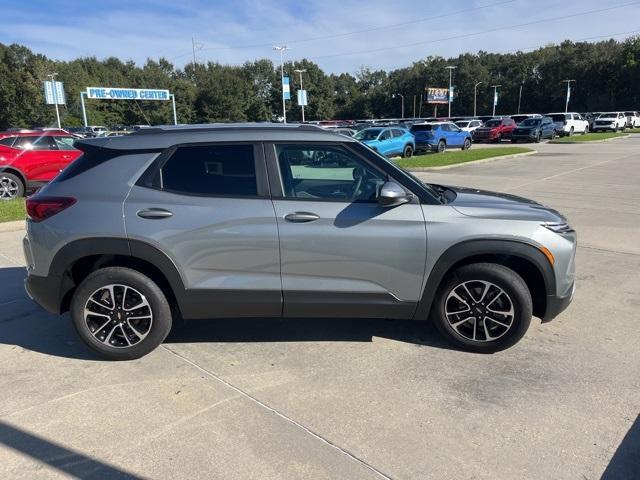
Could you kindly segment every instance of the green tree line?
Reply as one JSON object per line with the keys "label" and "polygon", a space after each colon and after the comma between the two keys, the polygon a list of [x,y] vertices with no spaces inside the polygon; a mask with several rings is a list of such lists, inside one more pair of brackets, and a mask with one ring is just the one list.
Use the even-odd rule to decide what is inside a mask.
{"label": "green tree line", "polygon": [[[380,118],[400,117],[402,100],[399,94],[404,95],[405,117],[417,115],[431,116],[434,107],[420,101],[426,87],[448,87],[448,65],[456,66],[453,82],[456,94],[452,107],[452,116],[473,114],[474,85],[479,82],[477,97],[477,115],[491,114],[493,99],[491,85],[500,84],[497,113],[516,113],[521,86],[521,112],[563,111],[566,91],[563,79],[573,79],[570,109],[574,111],[591,111],[640,109],[640,36],[621,41],[609,40],[593,43],[568,41],[527,52],[462,54],[454,58],[427,56],[407,67],[389,71],[361,67],[352,73],[327,74],[316,64],[308,60],[286,62],[284,69],[291,82],[292,100],[287,102],[287,117],[291,121],[300,119],[300,108],[294,101],[299,79],[294,69],[307,69],[302,80],[310,98],[305,111],[307,120]],[[54,107],[45,104],[42,81],[52,72],[58,72],[58,80],[64,82],[67,104],[61,111],[62,123],[67,126],[82,125],[80,92],[91,86],[169,89],[176,97],[178,121],[184,123],[243,121],[271,121],[281,114],[280,79],[279,66],[266,58],[234,66],[212,62],[191,64],[178,68],[165,59],[149,60],[142,66],[113,57],[100,60],[94,57],[79,58],[71,61],[55,61],[18,44],[6,45],[0,43],[0,129],[11,127],[49,126],[55,123]],[[172,122],[171,102],[88,100],[86,104],[90,125],[166,124]]]}

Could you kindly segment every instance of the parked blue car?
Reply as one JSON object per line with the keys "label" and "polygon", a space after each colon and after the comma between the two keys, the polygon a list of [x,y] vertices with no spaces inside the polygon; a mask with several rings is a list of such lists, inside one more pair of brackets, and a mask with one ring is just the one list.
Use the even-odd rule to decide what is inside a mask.
{"label": "parked blue car", "polygon": [[415,124],[411,126],[411,131],[415,138],[415,150],[419,151],[423,150],[428,151],[444,152],[448,147],[459,148],[465,150],[470,148],[472,144],[472,137],[471,133],[460,129],[458,126],[450,122],[431,122],[429,123]]}
{"label": "parked blue car", "polygon": [[360,131],[353,137],[355,138],[383,155],[389,157],[399,155],[403,157],[411,157],[415,150],[415,143],[413,134],[401,127],[372,127]]}

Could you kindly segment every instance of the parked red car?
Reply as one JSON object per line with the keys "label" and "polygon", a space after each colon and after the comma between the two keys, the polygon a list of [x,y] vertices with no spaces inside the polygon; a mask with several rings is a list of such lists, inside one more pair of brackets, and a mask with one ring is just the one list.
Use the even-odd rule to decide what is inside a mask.
{"label": "parked red car", "polygon": [[513,130],[515,129],[516,125],[515,121],[510,118],[495,118],[486,121],[483,126],[476,129],[473,133],[473,141],[478,142],[486,141],[499,142],[503,139],[509,139]]}
{"label": "parked red car", "polygon": [[45,131],[0,132],[0,200],[6,200],[24,196],[26,192],[33,191],[53,179],[59,172],[82,153],[73,146],[75,138],[70,134],[62,130],[49,130]]}

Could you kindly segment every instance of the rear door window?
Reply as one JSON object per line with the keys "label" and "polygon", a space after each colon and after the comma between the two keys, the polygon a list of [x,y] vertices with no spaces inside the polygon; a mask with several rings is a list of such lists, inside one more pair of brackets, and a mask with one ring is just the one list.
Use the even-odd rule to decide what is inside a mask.
{"label": "rear door window", "polygon": [[18,137],[13,147],[27,150],[41,151],[48,150],[58,150],[55,142],[51,136],[25,136],[21,137]]}
{"label": "rear door window", "polygon": [[158,171],[152,183],[156,187],[162,190],[180,194],[214,196],[228,196],[251,197],[258,195],[255,159],[253,151],[253,145],[209,145],[179,146]]}

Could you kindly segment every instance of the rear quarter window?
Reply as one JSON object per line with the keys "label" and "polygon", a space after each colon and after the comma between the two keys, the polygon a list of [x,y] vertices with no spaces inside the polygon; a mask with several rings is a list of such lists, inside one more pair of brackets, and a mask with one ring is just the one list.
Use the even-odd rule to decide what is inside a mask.
{"label": "rear quarter window", "polygon": [[252,144],[242,145],[203,145],[181,146],[177,148],[159,169],[152,183],[157,188],[174,193],[190,195],[256,197],[258,194],[256,167]]}

